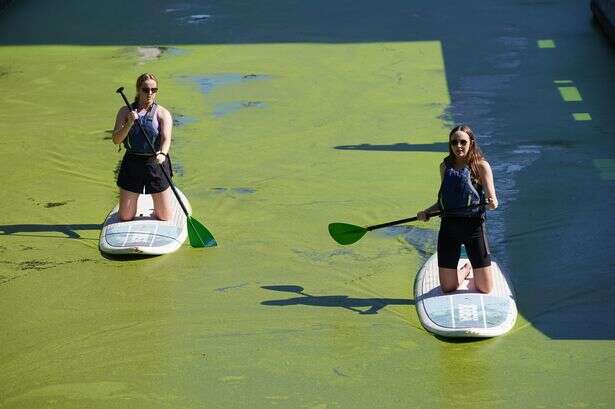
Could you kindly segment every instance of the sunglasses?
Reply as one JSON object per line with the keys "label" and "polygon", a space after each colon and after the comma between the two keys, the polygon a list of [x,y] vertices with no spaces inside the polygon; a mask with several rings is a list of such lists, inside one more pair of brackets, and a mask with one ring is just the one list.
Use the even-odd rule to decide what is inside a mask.
{"label": "sunglasses", "polygon": [[450,145],[453,146],[459,145],[464,146],[466,146],[467,145],[469,141],[464,139],[453,139],[450,141]]}
{"label": "sunglasses", "polygon": [[141,88],[141,91],[144,93],[149,94],[150,90],[153,93],[157,93],[158,89],[159,88]]}

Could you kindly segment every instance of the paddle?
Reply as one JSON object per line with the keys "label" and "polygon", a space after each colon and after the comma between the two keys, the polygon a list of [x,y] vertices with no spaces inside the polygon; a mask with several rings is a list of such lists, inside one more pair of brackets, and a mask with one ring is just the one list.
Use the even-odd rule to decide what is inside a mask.
{"label": "paddle", "polygon": [[[411,222],[418,220],[418,217],[413,217],[375,225],[365,227],[344,223],[333,223],[329,224],[328,229],[331,236],[337,243],[344,245],[352,244],[358,241],[368,232],[373,230],[400,224]],[[484,205],[486,203],[481,203],[467,207],[463,207],[449,210],[450,211],[466,209],[472,208]],[[430,218],[441,215],[442,210],[427,214]]]}
{"label": "paddle", "polygon": [[[197,248],[217,246],[217,243],[213,236],[208,230],[208,229],[190,215],[180,197],[178,192],[172,182],[170,177],[160,162],[159,164],[161,169],[175,196],[187,218],[188,235],[191,246]],[[157,153],[148,135],[139,120],[135,120],[136,124],[138,125],[154,155]],[[124,87],[119,87],[116,92],[120,94],[129,110],[132,111],[132,109],[124,93],[123,94]]]}

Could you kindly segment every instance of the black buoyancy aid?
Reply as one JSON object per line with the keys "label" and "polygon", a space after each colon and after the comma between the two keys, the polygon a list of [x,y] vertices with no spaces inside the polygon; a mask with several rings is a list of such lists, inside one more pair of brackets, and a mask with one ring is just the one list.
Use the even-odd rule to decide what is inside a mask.
{"label": "black buoyancy aid", "polygon": [[483,188],[478,181],[473,180],[469,166],[466,166],[460,169],[455,169],[447,158],[444,160],[445,168],[444,175],[438,195],[438,201],[444,217],[484,217],[485,211],[484,206],[476,206],[485,203],[485,196]]}

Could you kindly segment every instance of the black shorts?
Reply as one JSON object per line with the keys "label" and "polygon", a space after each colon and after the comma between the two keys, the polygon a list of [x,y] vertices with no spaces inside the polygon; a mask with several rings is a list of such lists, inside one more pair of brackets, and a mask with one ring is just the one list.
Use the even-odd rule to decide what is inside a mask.
{"label": "black shorts", "polygon": [[438,255],[438,266],[445,268],[456,269],[460,258],[461,243],[465,246],[468,257],[473,268],[483,268],[491,265],[491,259],[483,219],[479,218],[450,218],[446,217],[441,220],[441,224],[438,239],[437,251]]}
{"label": "black shorts", "polygon": [[[117,186],[125,190],[137,193],[147,193],[145,194],[158,193],[164,191],[170,186],[159,165],[154,156],[137,155],[126,153],[123,159],[118,173]],[[170,177],[172,177],[172,168],[169,156],[162,165]]]}

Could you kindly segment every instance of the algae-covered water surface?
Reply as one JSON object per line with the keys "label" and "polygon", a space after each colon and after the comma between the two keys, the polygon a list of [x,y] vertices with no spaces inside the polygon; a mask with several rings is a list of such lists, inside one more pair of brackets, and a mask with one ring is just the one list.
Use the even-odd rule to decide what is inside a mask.
{"label": "algae-covered water surface", "polygon": [[[551,4],[491,6],[389,2],[375,6],[366,2],[301,4],[274,1],[258,5],[233,2],[107,2],[96,9],[74,0],[55,6],[42,1],[15,1],[0,12],[0,133],[2,140],[3,213],[0,228],[0,408],[267,408],[271,407],[344,408],[609,407],[614,395],[613,248],[607,238],[612,221],[574,220],[579,208],[591,214],[612,213],[614,201],[610,168],[615,148],[606,131],[614,122],[607,109],[614,56],[588,21],[571,22],[581,7],[564,1]],[[504,337],[474,342],[451,342],[423,331],[414,308],[413,280],[422,263],[435,251],[438,220],[372,232],[352,246],[338,246],[328,235],[327,224],[335,221],[368,225],[411,216],[434,201],[449,128],[461,121],[473,124],[493,169],[502,206],[487,221],[495,256],[516,285],[520,314],[515,328]],[[123,103],[114,90],[123,85],[131,98],[137,75],[152,71],[159,79],[158,102],[171,110],[174,120],[172,152],[176,183],[191,201],[194,216],[213,232],[220,246],[195,250],[187,244],[171,256],[111,259],[97,251],[101,223],[118,198],[115,177],[122,154],[110,139],[116,112]],[[593,61],[591,79],[584,64],[566,59],[564,50],[540,48],[537,40],[551,39]],[[570,20],[571,34],[554,24],[539,31],[535,22],[553,13]],[[577,86],[584,98],[570,108],[557,92],[560,86]],[[555,167],[577,184],[570,201],[570,190],[550,182]],[[470,33],[455,23],[463,15],[474,23]],[[569,271],[585,271],[585,281]],[[582,202],[591,190],[596,200]],[[576,245],[564,239],[576,234]]]}

